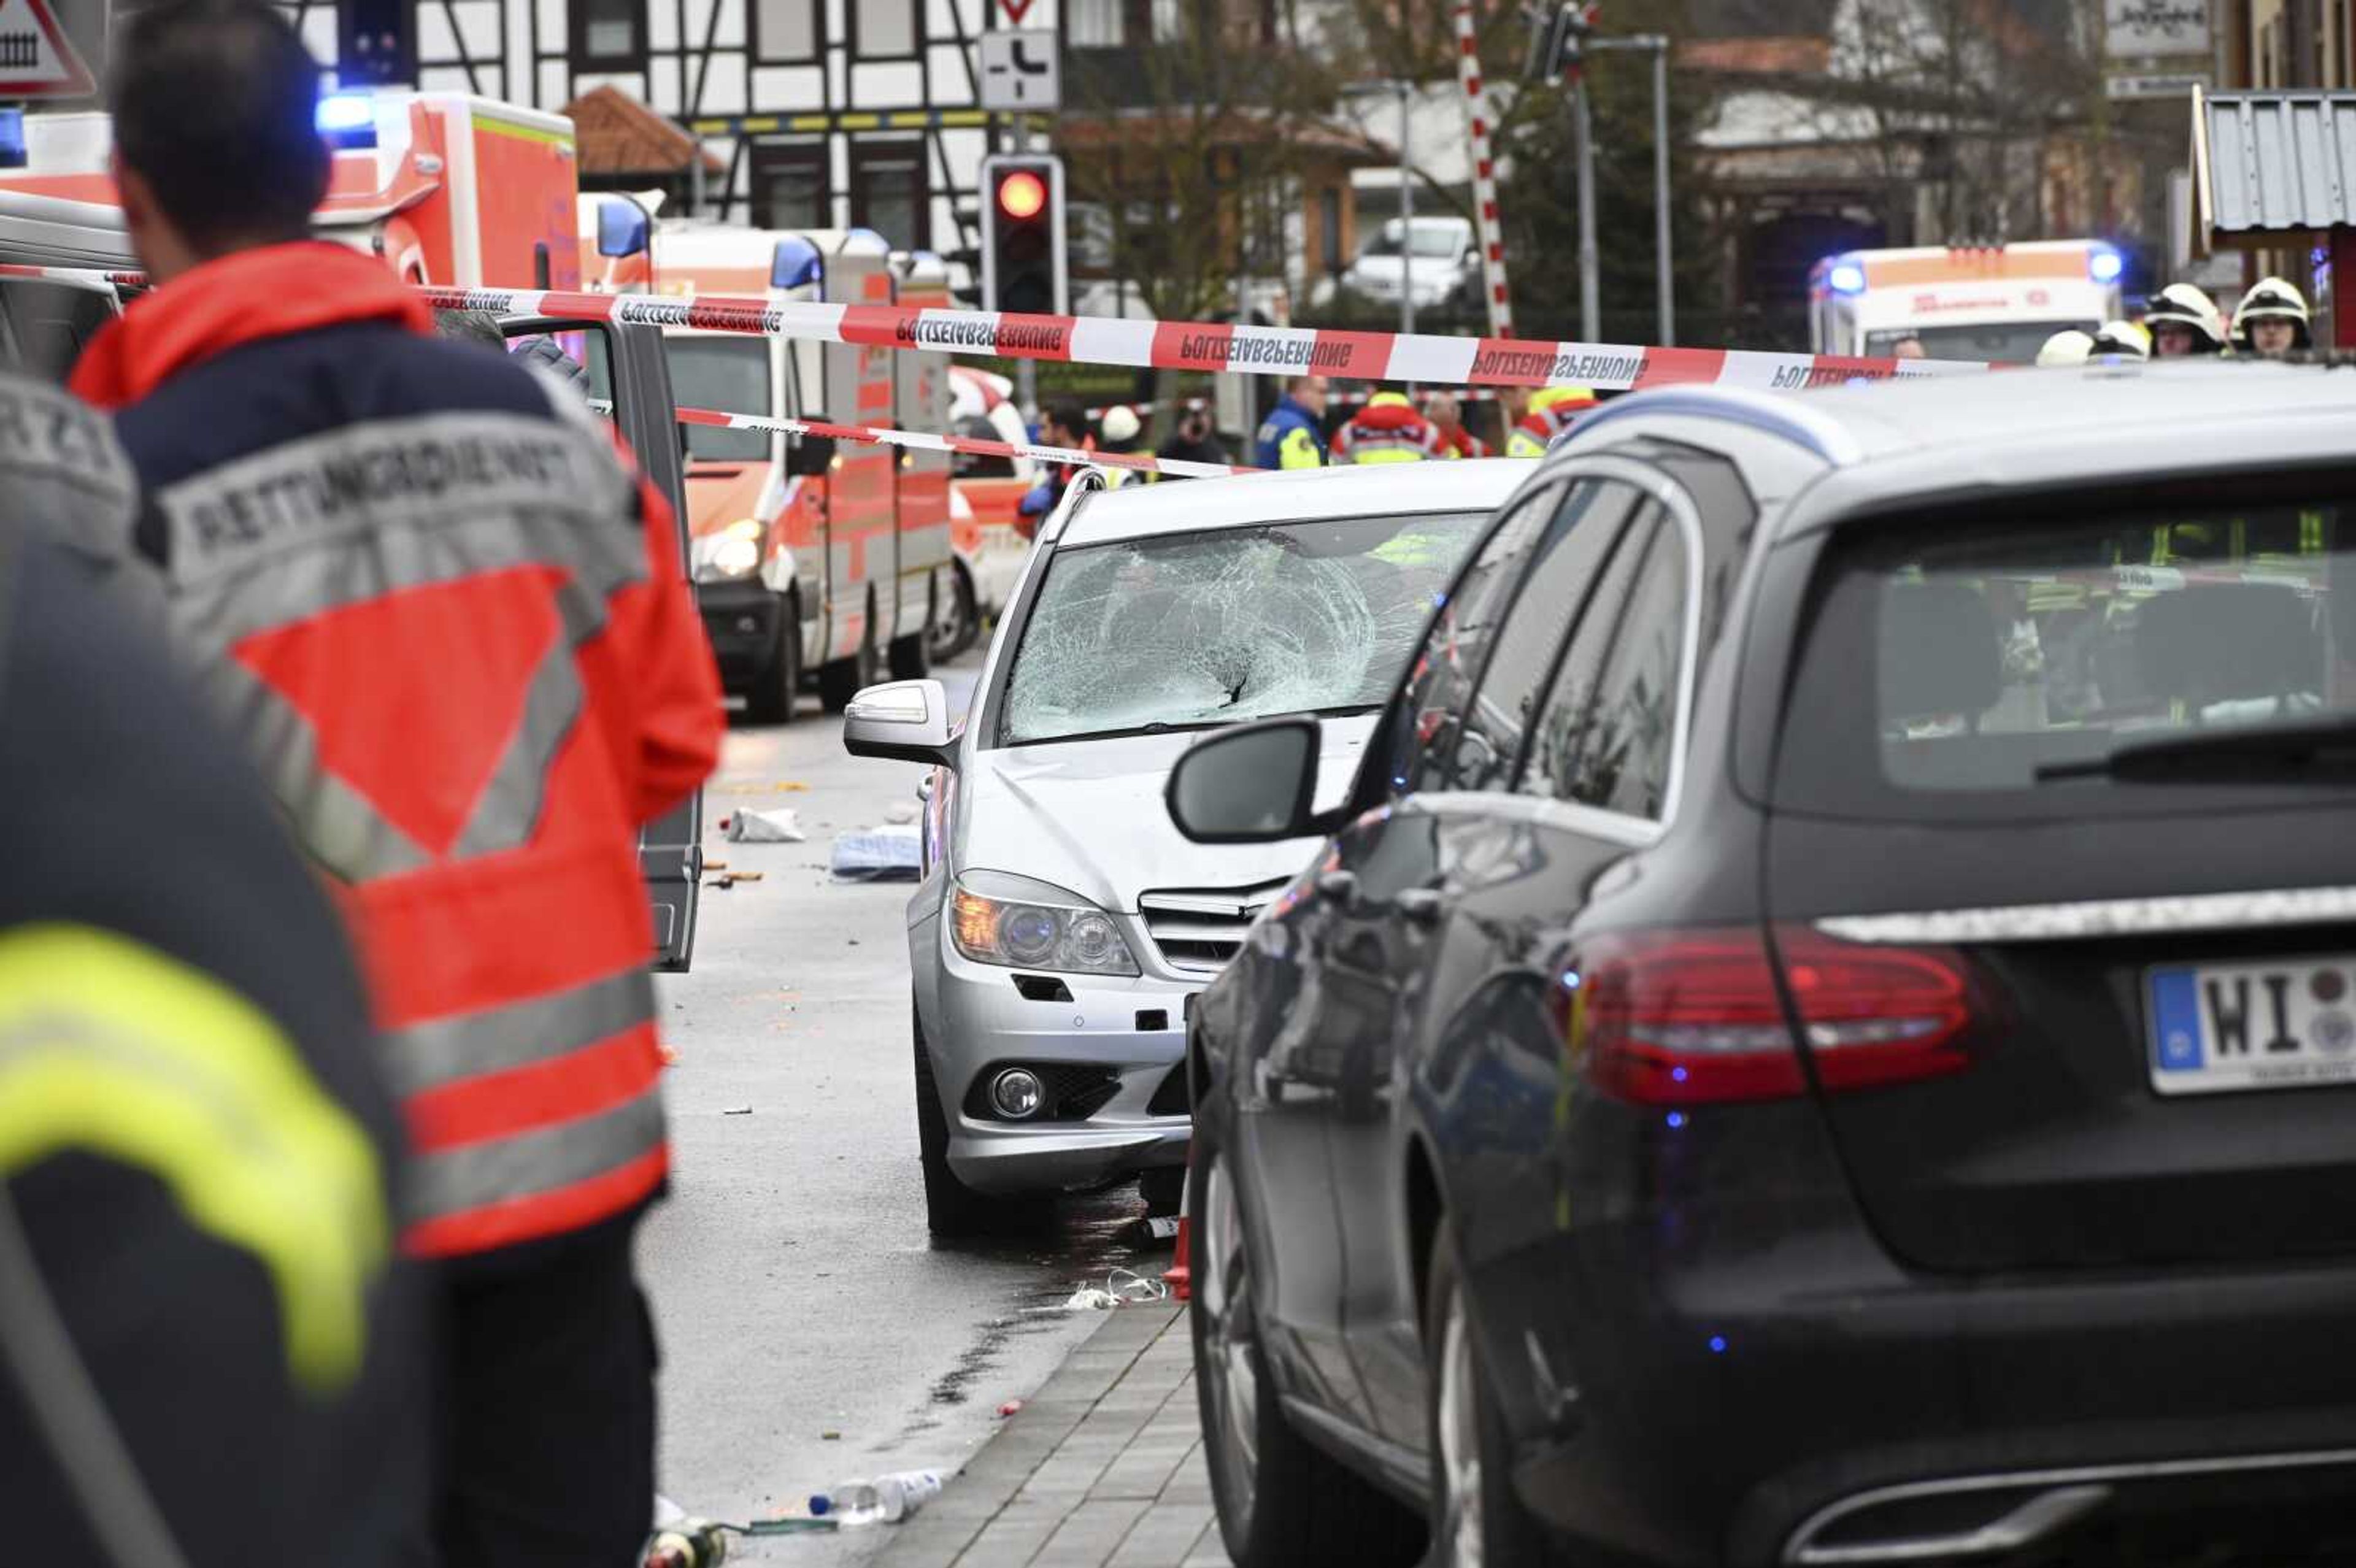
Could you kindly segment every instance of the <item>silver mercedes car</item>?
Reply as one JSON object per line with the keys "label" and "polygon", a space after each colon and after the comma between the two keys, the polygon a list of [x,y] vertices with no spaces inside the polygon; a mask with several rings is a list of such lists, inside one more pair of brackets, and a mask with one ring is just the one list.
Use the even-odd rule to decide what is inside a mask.
{"label": "silver mercedes car", "polygon": [[1482,525],[1530,470],[1511,459],[1389,465],[1107,488],[1087,474],[1045,524],[996,633],[962,723],[933,679],[867,688],[845,711],[844,744],[852,754],[929,763],[924,879],[909,906],[916,1118],[929,1223],[936,1235],[970,1234],[1049,1195],[1139,1179],[1150,1209],[1175,1211],[1191,1128],[1182,1065],[1188,1006],[1238,947],[1248,924],[1305,868],[1314,839],[1242,847],[1194,845],[1172,827],[1162,796],[1175,759],[1206,730],[1284,713],[1328,718],[1320,795],[1345,788],[1378,709]]}

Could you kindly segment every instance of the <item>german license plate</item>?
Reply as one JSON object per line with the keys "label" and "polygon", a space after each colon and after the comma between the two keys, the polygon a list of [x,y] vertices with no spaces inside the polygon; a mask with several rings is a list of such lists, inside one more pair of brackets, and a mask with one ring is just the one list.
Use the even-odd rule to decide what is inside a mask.
{"label": "german license plate", "polygon": [[2158,967],[2147,971],[2149,1079],[2158,1093],[2175,1095],[2356,1083],[2356,955],[2333,955],[2243,964],[2210,964]]}

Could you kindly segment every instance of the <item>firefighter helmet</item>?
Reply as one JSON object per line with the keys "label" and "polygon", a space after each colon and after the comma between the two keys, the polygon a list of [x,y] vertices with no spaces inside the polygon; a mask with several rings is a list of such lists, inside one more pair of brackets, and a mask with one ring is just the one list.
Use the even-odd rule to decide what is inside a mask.
{"label": "firefighter helmet", "polygon": [[2138,324],[2125,320],[2113,320],[2104,324],[2093,336],[2091,354],[2094,357],[2109,356],[2147,361],[2151,356],[2150,336],[2147,329]]}
{"label": "firefighter helmet", "polygon": [[2249,326],[2254,322],[2264,320],[2283,320],[2293,324],[2295,348],[2304,349],[2311,346],[2311,324],[2308,307],[2297,288],[2280,277],[2268,277],[2258,282],[2245,293],[2234,311],[2232,325],[2232,338],[2236,347],[2245,351],[2251,347]]}
{"label": "firefighter helmet", "polygon": [[2168,285],[2151,298],[2143,323],[2158,340],[2160,326],[2173,325],[2186,328],[2194,338],[2194,354],[2222,354],[2228,345],[2224,320],[2211,299],[2196,285],[2179,283]]}
{"label": "firefighter helmet", "polygon": [[2035,362],[2040,367],[2080,365],[2086,361],[2092,352],[2094,340],[2087,333],[2077,329],[2064,329],[2051,334],[2039,349]]}

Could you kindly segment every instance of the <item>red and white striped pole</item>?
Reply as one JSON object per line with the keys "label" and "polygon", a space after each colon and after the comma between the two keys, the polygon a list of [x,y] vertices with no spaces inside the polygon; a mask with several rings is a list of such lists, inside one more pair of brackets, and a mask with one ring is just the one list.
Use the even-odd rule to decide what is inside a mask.
{"label": "red and white striped pole", "polygon": [[1459,52],[1459,72],[1467,114],[1474,198],[1491,336],[1504,338],[1512,336],[1511,311],[1484,88],[1478,54],[1474,19],[1471,4],[1459,0],[1454,16]]}

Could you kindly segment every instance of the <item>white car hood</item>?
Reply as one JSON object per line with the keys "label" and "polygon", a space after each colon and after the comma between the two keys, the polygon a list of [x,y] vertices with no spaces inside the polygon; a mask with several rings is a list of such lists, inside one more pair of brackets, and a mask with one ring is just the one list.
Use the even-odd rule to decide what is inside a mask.
{"label": "white car hood", "polygon": [[[1162,797],[1168,776],[1180,756],[1206,732],[1190,731],[971,752],[958,784],[958,826],[953,859],[958,869],[1005,871],[1053,883],[1111,911],[1133,913],[1143,891],[1251,887],[1295,875],[1323,840],[1310,837],[1265,845],[1199,845],[1183,837],[1170,819]],[[1325,720],[1316,802],[1321,809],[1340,801],[1348,788],[1376,717],[1366,715]]]}

